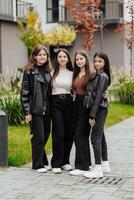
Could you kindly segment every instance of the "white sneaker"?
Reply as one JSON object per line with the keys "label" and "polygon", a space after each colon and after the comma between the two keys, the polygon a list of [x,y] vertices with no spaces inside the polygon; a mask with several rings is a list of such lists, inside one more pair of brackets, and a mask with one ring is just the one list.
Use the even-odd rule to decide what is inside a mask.
{"label": "white sneaker", "polygon": [[52,172],[56,174],[58,174],[62,172],[61,169],[62,168],[52,168]]}
{"label": "white sneaker", "polygon": [[111,171],[110,165],[108,161],[102,161],[102,169],[104,173],[110,173]]}
{"label": "white sneaker", "polygon": [[66,171],[69,171],[73,169],[73,168],[70,164],[66,164],[61,167],[61,168]]}
{"label": "white sneaker", "polygon": [[84,175],[84,177],[89,178],[96,178],[103,177],[103,172],[101,166],[99,167],[94,166],[96,167],[91,171],[86,172]]}
{"label": "white sneaker", "polygon": [[45,165],[44,168],[48,170],[47,171],[51,170],[51,166],[47,165]]}
{"label": "white sneaker", "polygon": [[92,165],[90,166],[89,167],[89,171],[92,171],[94,167]]}
{"label": "white sneaker", "polygon": [[47,169],[43,168],[40,168],[36,170],[38,173],[43,173],[47,172]]}
{"label": "white sneaker", "polygon": [[85,174],[87,171],[76,169],[74,170],[73,170],[68,174],[75,176],[77,176]]}

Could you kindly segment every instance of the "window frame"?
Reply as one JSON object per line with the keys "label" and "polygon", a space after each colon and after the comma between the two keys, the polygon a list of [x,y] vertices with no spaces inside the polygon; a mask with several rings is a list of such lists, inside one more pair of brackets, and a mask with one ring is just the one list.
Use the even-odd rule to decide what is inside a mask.
{"label": "window frame", "polygon": [[[59,21],[59,0],[58,0],[57,4],[58,2],[57,7],[53,7],[52,5],[52,8],[49,8],[48,3],[48,1],[51,1],[49,0],[46,0],[46,19],[47,23],[58,23]],[[53,12],[51,14],[52,19],[50,22],[48,19],[48,13],[49,11]],[[57,11],[57,18],[55,21],[53,16],[54,15],[53,11]],[[54,0],[51,0],[52,1]]]}

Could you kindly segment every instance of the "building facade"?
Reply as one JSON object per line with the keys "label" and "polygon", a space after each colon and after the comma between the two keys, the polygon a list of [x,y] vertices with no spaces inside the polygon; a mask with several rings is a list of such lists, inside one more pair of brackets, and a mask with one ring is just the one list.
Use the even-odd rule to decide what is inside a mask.
{"label": "building facade", "polygon": [[[23,43],[20,40],[18,35],[19,33],[17,25],[17,20],[19,19],[23,20],[27,14],[29,8],[32,7],[38,12],[42,22],[42,26],[43,32],[45,32],[59,23],[67,22],[70,25],[75,25],[70,11],[66,9],[66,5],[65,0],[17,0],[0,0],[0,72],[4,77],[5,81],[10,81],[10,77],[15,69],[24,65],[27,61],[27,50]],[[94,41],[95,47],[88,53],[92,57],[95,52],[99,50],[102,50],[108,54],[112,65],[116,69],[124,71],[126,74],[130,69],[130,50],[128,50],[127,46],[120,41],[124,37],[124,33],[118,33],[114,31],[117,24],[129,18],[129,13],[126,7],[128,0],[114,0],[116,1],[108,0],[102,0],[100,6],[102,13],[98,19],[98,23],[105,24],[105,28],[95,33]],[[75,41],[71,47],[67,47],[71,54],[73,59],[74,54],[78,49],[82,49],[83,33],[78,33]],[[80,0],[76,0],[77,2]],[[133,70],[134,72],[134,65]]]}
{"label": "building facade", "polygon": [[10,82],[10,78],[11,76],[18,67],[22,67],[26,62],[27,58],[27,50],[19,38],[19,33],[17,23],[17,19],[24,20],[24,18],[27,14],[29,7],[33,5],[32,4],[19,0],[0,0],[0,72],[3,76],[6,83]]}
{"label": "building facade", "polygon": [[[128,50],[127,45],[122,42],[121,43],[122,38],[126,35],[122,32],[115,32],[117,25],[125,20],[132,19],[130,19],[129,10],[127,9],[128,5],[129,5],[128,0],[102,0],[100,6],[100,10],[102,11],[100,16],[98,19],[98,23],[104,24],[104,28],[96,33],[94,38],[94,42],[95,46],[90,52],[91,58],[95,52],[99,50],[106,52],[109,56],[111,63],[112,66],[114,66],[115,70],[120,70],[125,73],[129,73],[130,69],[130,50]],[[45,10],[46,10],[45,14],[46,14],[43,21],[43,30],[46,31],[57,23],[67,22],[70,25],[74,25],[73,19],[69,10],[70,9],[66,9],[66,5],[64,0],[46,0]],[[79,49],[83,48],[82,46],[83,34],[78,32],[77,37],[75,43],[70,47],[69,48],[69,52],[70,50],[72,56]],[[80,0],[76,0],[77,3]],[[133,67],[133,73],[134,71],[134,65]],[[134,61],[134,57],[133,55],[133,59]]]}

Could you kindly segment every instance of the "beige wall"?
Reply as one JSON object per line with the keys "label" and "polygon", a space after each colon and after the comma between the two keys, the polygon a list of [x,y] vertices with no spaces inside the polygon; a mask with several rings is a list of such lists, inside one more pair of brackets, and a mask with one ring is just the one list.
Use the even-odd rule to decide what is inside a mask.
{"label": "beige wall", "polygon": [[[115,67],[121,68],[124,64],[124,46],[121,42],[122,37],[122,33],[116,33],[112,31],[110,33],[110,31],[108,32],[104,32],[103,41],[103,51],[109,56],[110,60],[112,66],[117,66]],[[96,43],[95,41],[95,49],[92,51],[100,50],[100,33],[97,33],[95,39]],[[98,43],[97,41],[98,39]]]}
{"label": "beige wall", "polygon": [[18,37],[18,29],[16,24],[15,23],[11,23],[3,22],[1,25],[1,59],[2,69],[2,73],[6,82],[10,82],[10,78],[13,73],[18,67],[22,67],[27,61],[27,51],[25,47]]}
{"label": "beige wall", "polygon": [[[121,43],[122,33],[108,32],[104,32],[103,41],[103,51],[108,55],[110,60],[111,66],[115,66],[115,68],[119,70],[124,68],[122,67],[126,64],[125,61],[126,60],[128,59],[128,53],[126,49],[125,52],[125,56],[124,53],[124,45]],[[95,47],[91,50],[89,54],[89,55],[91,59],[96,51],[101,51],[101,39],[100,32],[97,32],[94,39],[95,43]],[[69,50],[73,58],[75,52],[79,49],[83,49],[82,45],[81,45],[83,37],[84,38],[82,34],[80,33],[79,33],[73,47],[72,46]],[[88,49],[87,52],[89,52]]]}

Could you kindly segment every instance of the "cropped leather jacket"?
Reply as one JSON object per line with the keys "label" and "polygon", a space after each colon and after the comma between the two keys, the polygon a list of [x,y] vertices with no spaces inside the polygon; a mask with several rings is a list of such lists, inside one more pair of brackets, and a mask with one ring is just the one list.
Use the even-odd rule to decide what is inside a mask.
{"label": "cropped leather jacket", "polygon": [[43,78],[39,72],[38,68],[33,69],[35,70],[25,70],[24,72],[22,84],[21,93],[20,97],[23,110],[25,115],[33,114],[37,114],[41,115],[45,114],[47,106],[47,105],[49,102],[49,98],[51,91],[50,85],[50,81],[51,77],[49,72],[46,72],[45,74],[45,78]]}
{"label": "cropped leather jacket", "polygon": [[86,93],[83,104],[85,105],[83,106],[89,109],[89,118],[91,118],[93,119],[97,117],[97,113],[100,107],[107,108],[108,106],[108,99],[103,97],[103,94],[106,90],[109,84],[109,79],[106,73],[101,70],[99,71],[97,71],[97,72],[91,80],[90,79],[87,85]]}

